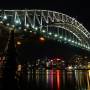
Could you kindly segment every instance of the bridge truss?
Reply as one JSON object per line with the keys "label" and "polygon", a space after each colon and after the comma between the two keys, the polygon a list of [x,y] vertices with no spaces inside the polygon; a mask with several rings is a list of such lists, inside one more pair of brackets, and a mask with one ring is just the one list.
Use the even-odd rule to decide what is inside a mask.
{"label": "bridge truss", "polygon": [[62,42],[64,42],[74,46],[79,47],[86,50],[90,51],[90,34],[85,27],[74,18],[71,17],[65,14],[54,11],[46,10],[38,10],[35,9],[31,10],[0,10],[0,25],[4,25],[5,26],[9,29],[15,29],[16,34],[17,33],[23,31],[28,32],[26,31],[33,32],[39,32],[46,37],[49,38]]}

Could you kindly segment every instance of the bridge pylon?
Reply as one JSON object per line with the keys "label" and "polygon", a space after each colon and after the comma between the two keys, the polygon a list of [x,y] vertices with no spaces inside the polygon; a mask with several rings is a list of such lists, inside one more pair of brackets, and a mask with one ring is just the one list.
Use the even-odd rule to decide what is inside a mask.
{"label": "bridge pylon", "polygon": [[4,70],[4,74],[5,78],[9,78],[9,79],[13,78],[13,80],[16,72],[16,59],[17,55],[15,46],[14,35],[14,30],[11,30],[9,34],[9,38],[8,42],[7,46],[8,44],[6,52],[6,61]]}

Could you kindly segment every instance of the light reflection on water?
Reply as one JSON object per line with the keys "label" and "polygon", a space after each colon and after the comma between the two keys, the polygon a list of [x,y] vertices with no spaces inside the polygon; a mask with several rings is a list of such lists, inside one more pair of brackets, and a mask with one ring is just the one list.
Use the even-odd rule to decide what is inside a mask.
{"label": "light reflection on water", "polygon": [[88,70],[87,79],[87,90],[90,90],[90,70]]}
{"label": "light reflection on water", "polygon": [[[45,90],[68,90],[66,89],[73,90],[90,90],[90,70],[77,70],[73,71],[57,70],[31,70],[25,73],[23,72],[24,73],[18,72],[17,75],[18,73],[18,77],[16,77],[17,83],[16,81],[17,85],[18,90],[32,90],[37,89],[42,90],[40,89]],[[1,87],[3,86],[0,86],[0,90],[1,90]],[[0,84],[2,85],[1,82],[0,80]],[[12,86],[12,83],[11,84]]]}

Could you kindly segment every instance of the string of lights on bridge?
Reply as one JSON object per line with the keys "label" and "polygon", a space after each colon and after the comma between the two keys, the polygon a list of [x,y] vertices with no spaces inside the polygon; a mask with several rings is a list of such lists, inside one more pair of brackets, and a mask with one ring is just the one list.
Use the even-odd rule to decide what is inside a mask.
{"label": "string of lights on bridge", "polygon": [[[81,41],[76,41],[71,38],[66,37],[62,35],[59,33],[55,33],[49,30],[49,28],[47,26],[49,26],[48,24],[45,28],[43,28],[43,25],[37,26],[39,25],[32,24],[33,22],[31,24],[31,21],[28,22],[27,19],[27,13],[25,10],[24,21],[21,16],[18,15],[17,11],[14,11],[15,14],[7,14],[3,11],[1,12],[0,13],[0,25],[4,25],[10,29],[15,29],[16,33],[20,31],[21,30],[25,30],[23,31],[28,32],[28,30],[31,34],[33,32],[37,33],[38,32],[42,35],[47,38],[51,38],[56,40],[62,42],[68,43],[74,46],[79,47],[83,49],[85,49],[89,51],[90,51],[90,45],[88,45],[85,43],[86,44],[79,42]],[[43,19],[40,20],[42,20],[40,24],[43,23],[43,21],[42,23]],[[38,21],[39,22],[38,18],[37,16],[36,18]],[[33,20],[34,20],[35,23],[35,17]],[[12,17],[14,18],[9,18]],[[11,11],[10,13],[12,13]]]}

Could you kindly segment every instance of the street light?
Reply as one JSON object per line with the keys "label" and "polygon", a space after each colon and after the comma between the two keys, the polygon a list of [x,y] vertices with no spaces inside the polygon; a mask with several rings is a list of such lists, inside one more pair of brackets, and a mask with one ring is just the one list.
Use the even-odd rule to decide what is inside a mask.
{"label": "street light", "polygon": [[21,42],[19,41],[17,41],[17,45],[21,45]]}
{"label": "street light", "polygon": [[44,37],[40,37],[40,41],[45,41],[45,38]]}

